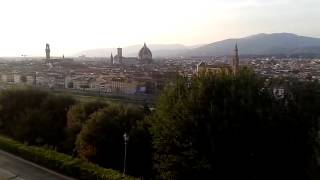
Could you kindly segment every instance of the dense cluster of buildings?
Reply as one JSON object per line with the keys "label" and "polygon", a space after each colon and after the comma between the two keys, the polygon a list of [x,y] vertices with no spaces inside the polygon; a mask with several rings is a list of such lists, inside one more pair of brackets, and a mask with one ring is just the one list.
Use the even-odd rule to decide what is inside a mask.
{"label": "dense cluster of buildings", "polygon": [[217,73],[216,72],[226,71],[230,73],[236,73],[242,65],[252,67],[257,73],[269,78],[290,76],[305,80],[309,80],[320,79],[320,60],[314,59],[296,59],[284,58],[278,59],[274,57],[264,57],[248,58],[242,57],[240,62],[237,45],[236,44],[233,56],[217,57],[169,58],[163,59],[153,59],[151,51],[145,43],[137,53],[137,57],[122,57],[122,48],[118,48],[115,56],[111,55],[109,59],[105,57],[100,59],[90,58],[65,58],[64,56],[60,58],[55,58],[50,56],[50,46],[46,43],[46,58],[42,59],[20,60],[17,61],[5,60],[0,61],[0,80],[1,84],[22,85],[56,89],[69,89],[79,91],[87,91],[98,92],[104,94],[158,94],[167,82],[178,74],[189,76],[197,75],[201,71]]}
{"label": "dense cluster of buildings", "polygon": [[152,53],[145,43],[139,52],[137,57],[123,57],[121,48],[117,49],[118,54],[114,57],[111,55],[110,59],[106,59],[102,61],[93,61],[89,59],[81,61],[70,58],[52,58],[50,55],[50,47],[48,43],[45,50],[46,58],[44,59],[37,59],[25,61],[1,61],[2,64],[0,68],[0,81],[4,83],[9,83],[19,85],[28,85],[46,88],[63,89],[71,89],[84,91],[98,91],[102,93],[133,94],[155,94],[163,85],[168,76],[157,71],[157,65],[152,63]]}
{"label": "dense cluster of buildings", "polygon": [[252,58],[246,59],[246,62],[247,66],[252,67],[257,73],[267,77],[269,78],[290,77],[296,78],[302,80],[320,80],[320,59],[314,59],[292,58],[284,58],[278,59],[274,57],[265,57],[263,58]]}

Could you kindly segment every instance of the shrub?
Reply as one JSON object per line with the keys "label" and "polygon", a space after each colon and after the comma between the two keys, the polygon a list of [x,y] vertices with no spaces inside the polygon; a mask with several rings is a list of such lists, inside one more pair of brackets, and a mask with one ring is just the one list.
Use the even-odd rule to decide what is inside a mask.
{"label": "shrub", "polygon": [[11,139],[1,136],[0,137],[0,148],[6,151],[48,168],[69,176],[83,180],[134,180],[135,178],[127,176],[123,178],[122,174],[114,170],[108,169],[103,168],[96,165],[76,158],[72,158],[72,157],[62,153],[59,153],[53,150],[41,147],[29,146],[25,145]]}

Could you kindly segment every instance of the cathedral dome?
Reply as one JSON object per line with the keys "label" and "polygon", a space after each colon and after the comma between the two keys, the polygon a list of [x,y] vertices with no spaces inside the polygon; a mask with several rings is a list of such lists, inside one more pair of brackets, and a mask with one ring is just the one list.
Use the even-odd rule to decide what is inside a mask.
{"label": "cathedral dome", "polygon": [[152,60],[152,54],[150,50],[146,45],[146,43],[144,43],[144,45],[140,50],[138,55],[140,62],[145,63],[150,63]]}

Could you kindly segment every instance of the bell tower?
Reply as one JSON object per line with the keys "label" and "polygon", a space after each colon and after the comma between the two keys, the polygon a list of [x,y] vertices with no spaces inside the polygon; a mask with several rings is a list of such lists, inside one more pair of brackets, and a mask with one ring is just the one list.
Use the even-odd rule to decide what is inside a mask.
{"label": "bell tower", "polygon": [[111,52],[110,63],[110,64],[114,64],[114,60],[113,55]]}
{"label": "bell tower", "polygon": [[237,43],[236,43],[234,51],[234,55],[232,61],[232,70],[235,75],[239,70],[239,60],[238,47]]}
{"label": "bell tower", "polygon": [[50,60],[50,47],[48,43],[47,42],[45,51],[46,53],[46,59],[49,60]]}
{"label": "bell tower", "polygon": [[117,48],[117,53],[119,64],[122,64],[122,57],[123,59],[122,54],[122,48]]}

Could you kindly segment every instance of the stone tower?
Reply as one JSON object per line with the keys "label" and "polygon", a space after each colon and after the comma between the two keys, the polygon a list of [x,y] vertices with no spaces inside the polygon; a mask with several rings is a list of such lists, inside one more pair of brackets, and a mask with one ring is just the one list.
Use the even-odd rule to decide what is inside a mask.
{"label": "stone tower", "polygon": [[50,60],[50,47],[48,43],[47,42],[45,51],[46,53],[46,59],[49,60]]}
{"label": "stone tower", "polygon": [[111,52],[110,63],[113,64],[114,64],[114,59],[112,54]]}
{"label": "stone tower", "polygon": [[117,48],[117,53],[119,64],[122,64],[122,48]]}
{"label": "stone tower", "polygon": [[234,51],[234,55],[232,61],[232,70],[235,75],[239,70],[239,60],[238,47],[237,43],[236,43]]}

